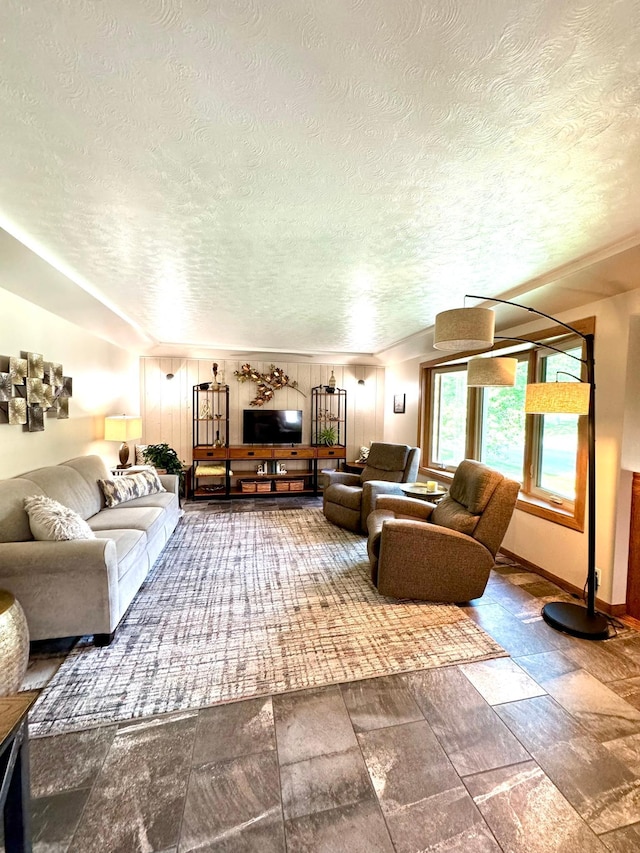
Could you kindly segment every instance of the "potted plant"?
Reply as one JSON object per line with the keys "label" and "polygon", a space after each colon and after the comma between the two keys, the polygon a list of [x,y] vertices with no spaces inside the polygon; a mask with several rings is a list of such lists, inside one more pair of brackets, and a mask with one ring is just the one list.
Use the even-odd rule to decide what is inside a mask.
{"label": "potted plant", "polygon": [[166,443],[147,445],[142,454],[146,463],[153,465],[160,473],[177,474],[180,478],[180,489],[183,490],[184,482],[184,475],[183,464],[180,460],[175,450],[171,448]]}
{"label": "potted plant", "polygon": [[328,426],[321,430],[318,438],[319,444],[330,446],[335,445],[338,439],[338,435],[336,427],[332,426]]}

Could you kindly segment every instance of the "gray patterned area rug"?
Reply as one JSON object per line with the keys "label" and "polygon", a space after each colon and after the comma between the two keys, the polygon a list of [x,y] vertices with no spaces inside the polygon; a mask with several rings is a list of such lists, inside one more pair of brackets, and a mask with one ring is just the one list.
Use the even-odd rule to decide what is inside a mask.
{"label": "gray patterned area rug", "polygon": [[172,711],[196,708],[256,696],[507,655],[503,650],[458,607],[388,599],[379,595],[370,581],[365,539],[328,523],[319,508],[221,514],[198,512],[185,514],[119,627],[110,647],[96,648],[85,639],[75,647],[43,691],[30,715],[31,734],[41,736]]}

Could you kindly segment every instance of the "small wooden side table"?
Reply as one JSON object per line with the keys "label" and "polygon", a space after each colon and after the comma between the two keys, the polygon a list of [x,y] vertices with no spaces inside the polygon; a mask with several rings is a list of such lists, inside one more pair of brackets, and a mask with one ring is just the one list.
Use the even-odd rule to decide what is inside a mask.
{"label": "small wooden side table", "polygon": [[342,466],[343,470],[350,473],[361,473],[366,466],[367,462],[349,462],[345,461]]}
{"label": "small wooden side table", "polygon": [[400,488],[406,496],[436,503],[447,493],[447,490],[442,488],[442,486],[437,485],[435,490],[427,490],[426,483],[406,483],[400,484]]}
{"label": "small wooden side table", "polygon": [[6,853],[32,853],[30,810],[30,794],[27,715],[37,696],[36,692],[26,692],[6,697],[0,697],[0,806],[3,810],[5,846]]}

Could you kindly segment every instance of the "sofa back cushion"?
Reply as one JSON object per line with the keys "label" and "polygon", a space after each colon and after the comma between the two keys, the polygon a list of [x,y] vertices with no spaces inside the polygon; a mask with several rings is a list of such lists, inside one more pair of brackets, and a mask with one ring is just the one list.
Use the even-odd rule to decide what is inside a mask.
{"label": "sofa back cushion", "polygon": [[475,460],[464,460],[458,465],[449,493],[450,497],[466,508],[471,514],[479,514],[484,511],[495,489],[504,478],[502,474]]}
{"label": "sofa back cushion", "polygon": [[367,464],[360,477],[362,483],[372,480],[379,480],[397,482],[403,482],[405,467],[410,447],[406,445],[373,442],[367,460]]}
{"label": "sofa back cushion", "polygon": [[28,480],[18,477],[0,481],[0,543],[29,541],[33,539],[29,523],[29,519],[24,507],[24,498],[34,495],[44,495],[43,491],[39,486]]}
{"label": "sofa back cushion", "polygon": [[[96,473],[101,472],[102,476],[106,476],[106,469],[99,457],[84,457],[89,460],[85,470],[78,460],[70,460],[71,464],[66,463],[54,466],[43,467],[22,475],[24,479],[29,480],[41,488],[45,495],[72,509],[85,520],[100,511],[103,505],[101,494],[97,481],[98,477],[89,479],[87,472]],[[102,464],[98,466],[95,462],[96,458]]]}
{"label": "sofa back cushion", "polygon": [[101,490],[97,484],[100,479],[110,478],[111,474],[104,461],[101,457],[94,455],[73,458],[62,464],[78,472],[86,482],[88,487],[88,491],[85,495],[85,499],[89,502],[88,509],[91,509],[89,516],[93,515],[100,511],[104,505]]}
{"label": "sofa back cushion", "polygon": [[433,523],[456,531],[467,535],[472,536],[478,523],[480,515],[470,513],[466,507],[456,501],[449,495],[446,495],[438,504],[433,511],[429,520]]}

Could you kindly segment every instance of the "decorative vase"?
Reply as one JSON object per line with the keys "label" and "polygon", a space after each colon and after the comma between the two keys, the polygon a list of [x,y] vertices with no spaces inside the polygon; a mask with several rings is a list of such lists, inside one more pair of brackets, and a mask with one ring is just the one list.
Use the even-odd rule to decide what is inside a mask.
{"label": "decorative vase", "polygon": [[29,635],[27,622],[23,609],[12,593],[0,589],[0,696],[10,695],[18,692],[26,672],[29,656]]}

